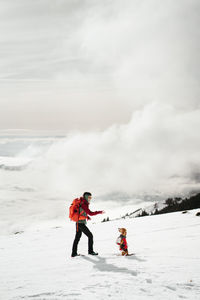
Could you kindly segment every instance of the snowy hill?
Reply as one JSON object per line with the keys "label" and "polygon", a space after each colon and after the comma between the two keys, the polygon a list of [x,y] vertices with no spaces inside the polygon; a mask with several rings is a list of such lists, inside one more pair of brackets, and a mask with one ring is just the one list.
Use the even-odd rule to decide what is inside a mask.
{"label": "snowy hill", "polygon": [[[150,216],[143,218],[123,219],[109,222],[94,224],[87,222],[94,235],[94,249],[100,253],[98,257],[85,256],[73,258],[70,257],[75,228],[74,224],[67,220],[63,223],[47,223],[28,230],[23,233],[0,236],[0,261],[1,275],[0,299],[9,300],[29,299],[50,300],[65,299],[69,300],[90,299],[133,299],[137,300],[156,299],[188,299],[195,300],[200,299],[200,241],[199,237],[200,223],[200,217],[195,216],[198,210],[190,210],[187,215],[179,212],[162,215]],[[128,232],[127,239],[129,247],[129,252],[134,252],[135,256],[123,257],[115,255],[120,252],[115,242],[118,235],[117,227],[126,227]],[[79,253],[87,254],[87,238],[82,236],[79,246]]]}

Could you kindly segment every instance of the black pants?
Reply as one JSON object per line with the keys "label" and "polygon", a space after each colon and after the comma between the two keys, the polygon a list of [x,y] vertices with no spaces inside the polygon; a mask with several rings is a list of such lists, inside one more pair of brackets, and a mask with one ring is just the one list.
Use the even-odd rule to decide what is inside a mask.
{"label": "black pants", "polygon": [[89,229],[88,228],[84,223],[78,223],[78,232],[77,229],[77,222],[76,224],[76,233],[75,238],[73,244],[72,250],[72,254],[77,254],[77,247],[82,234],[82,231],[88,238],[88,253],[94,252],[93,251],[93,236]]}

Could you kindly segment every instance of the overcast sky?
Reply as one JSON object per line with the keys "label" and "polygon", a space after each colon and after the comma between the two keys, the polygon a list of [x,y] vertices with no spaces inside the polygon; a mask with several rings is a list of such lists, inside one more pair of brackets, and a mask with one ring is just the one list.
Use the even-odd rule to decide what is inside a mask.
{"label": "overcast sky", "polygon": [[103,129],[115,123],[127,123],[136,109],[144,107],[152,102],[169,104],[180,111],[196,110],[200,106],[199,102],[200,44],[200,0],[148,0],[144,1],[138,0],[99,0],[0,0],[0,129],[62,130],[67,131],[76,129],[80,130]]}

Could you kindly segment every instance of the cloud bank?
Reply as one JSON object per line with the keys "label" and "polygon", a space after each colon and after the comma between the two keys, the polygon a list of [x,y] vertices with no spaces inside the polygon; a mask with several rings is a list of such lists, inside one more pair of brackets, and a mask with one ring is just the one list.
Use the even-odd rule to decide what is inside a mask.
{"label": "cloud bank", "polygon": [[22,173],[24,183],[33,187],[49,195],[60,197],[67,195],[71,197],[88,190],[93,192],[97,198],[108,199],[114,194],[123,195],[128,198],[145,195],[160,195],[163,197],[171,195],[185,194],[200,189],[199,175],[200,173],[200,159],[199,155],[200,145],[199,134],[197,129],[200,125],[199,110],[192,110],[184,113],[176,110],[170,105],[161,105],[156,103],[147,106],[142,110],[135,111],[129,123],[121,125],[114,125],[102,132],[92,132],[88,133],[74,132],[65,139],[55,143],[41,156],[32,162],[28,169]]}

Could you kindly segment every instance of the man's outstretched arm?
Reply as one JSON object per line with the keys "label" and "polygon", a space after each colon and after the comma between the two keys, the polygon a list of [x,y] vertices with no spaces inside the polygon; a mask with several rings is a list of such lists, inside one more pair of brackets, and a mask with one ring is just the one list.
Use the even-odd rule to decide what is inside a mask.
{"label": "man's outstretched arm", "polygon": [[91,216],[99,214],[102,214],[104,212],[102,211],[96,211],[92,212],[86,204],[82,204],[82,207],[85,212],[89,215]]}

